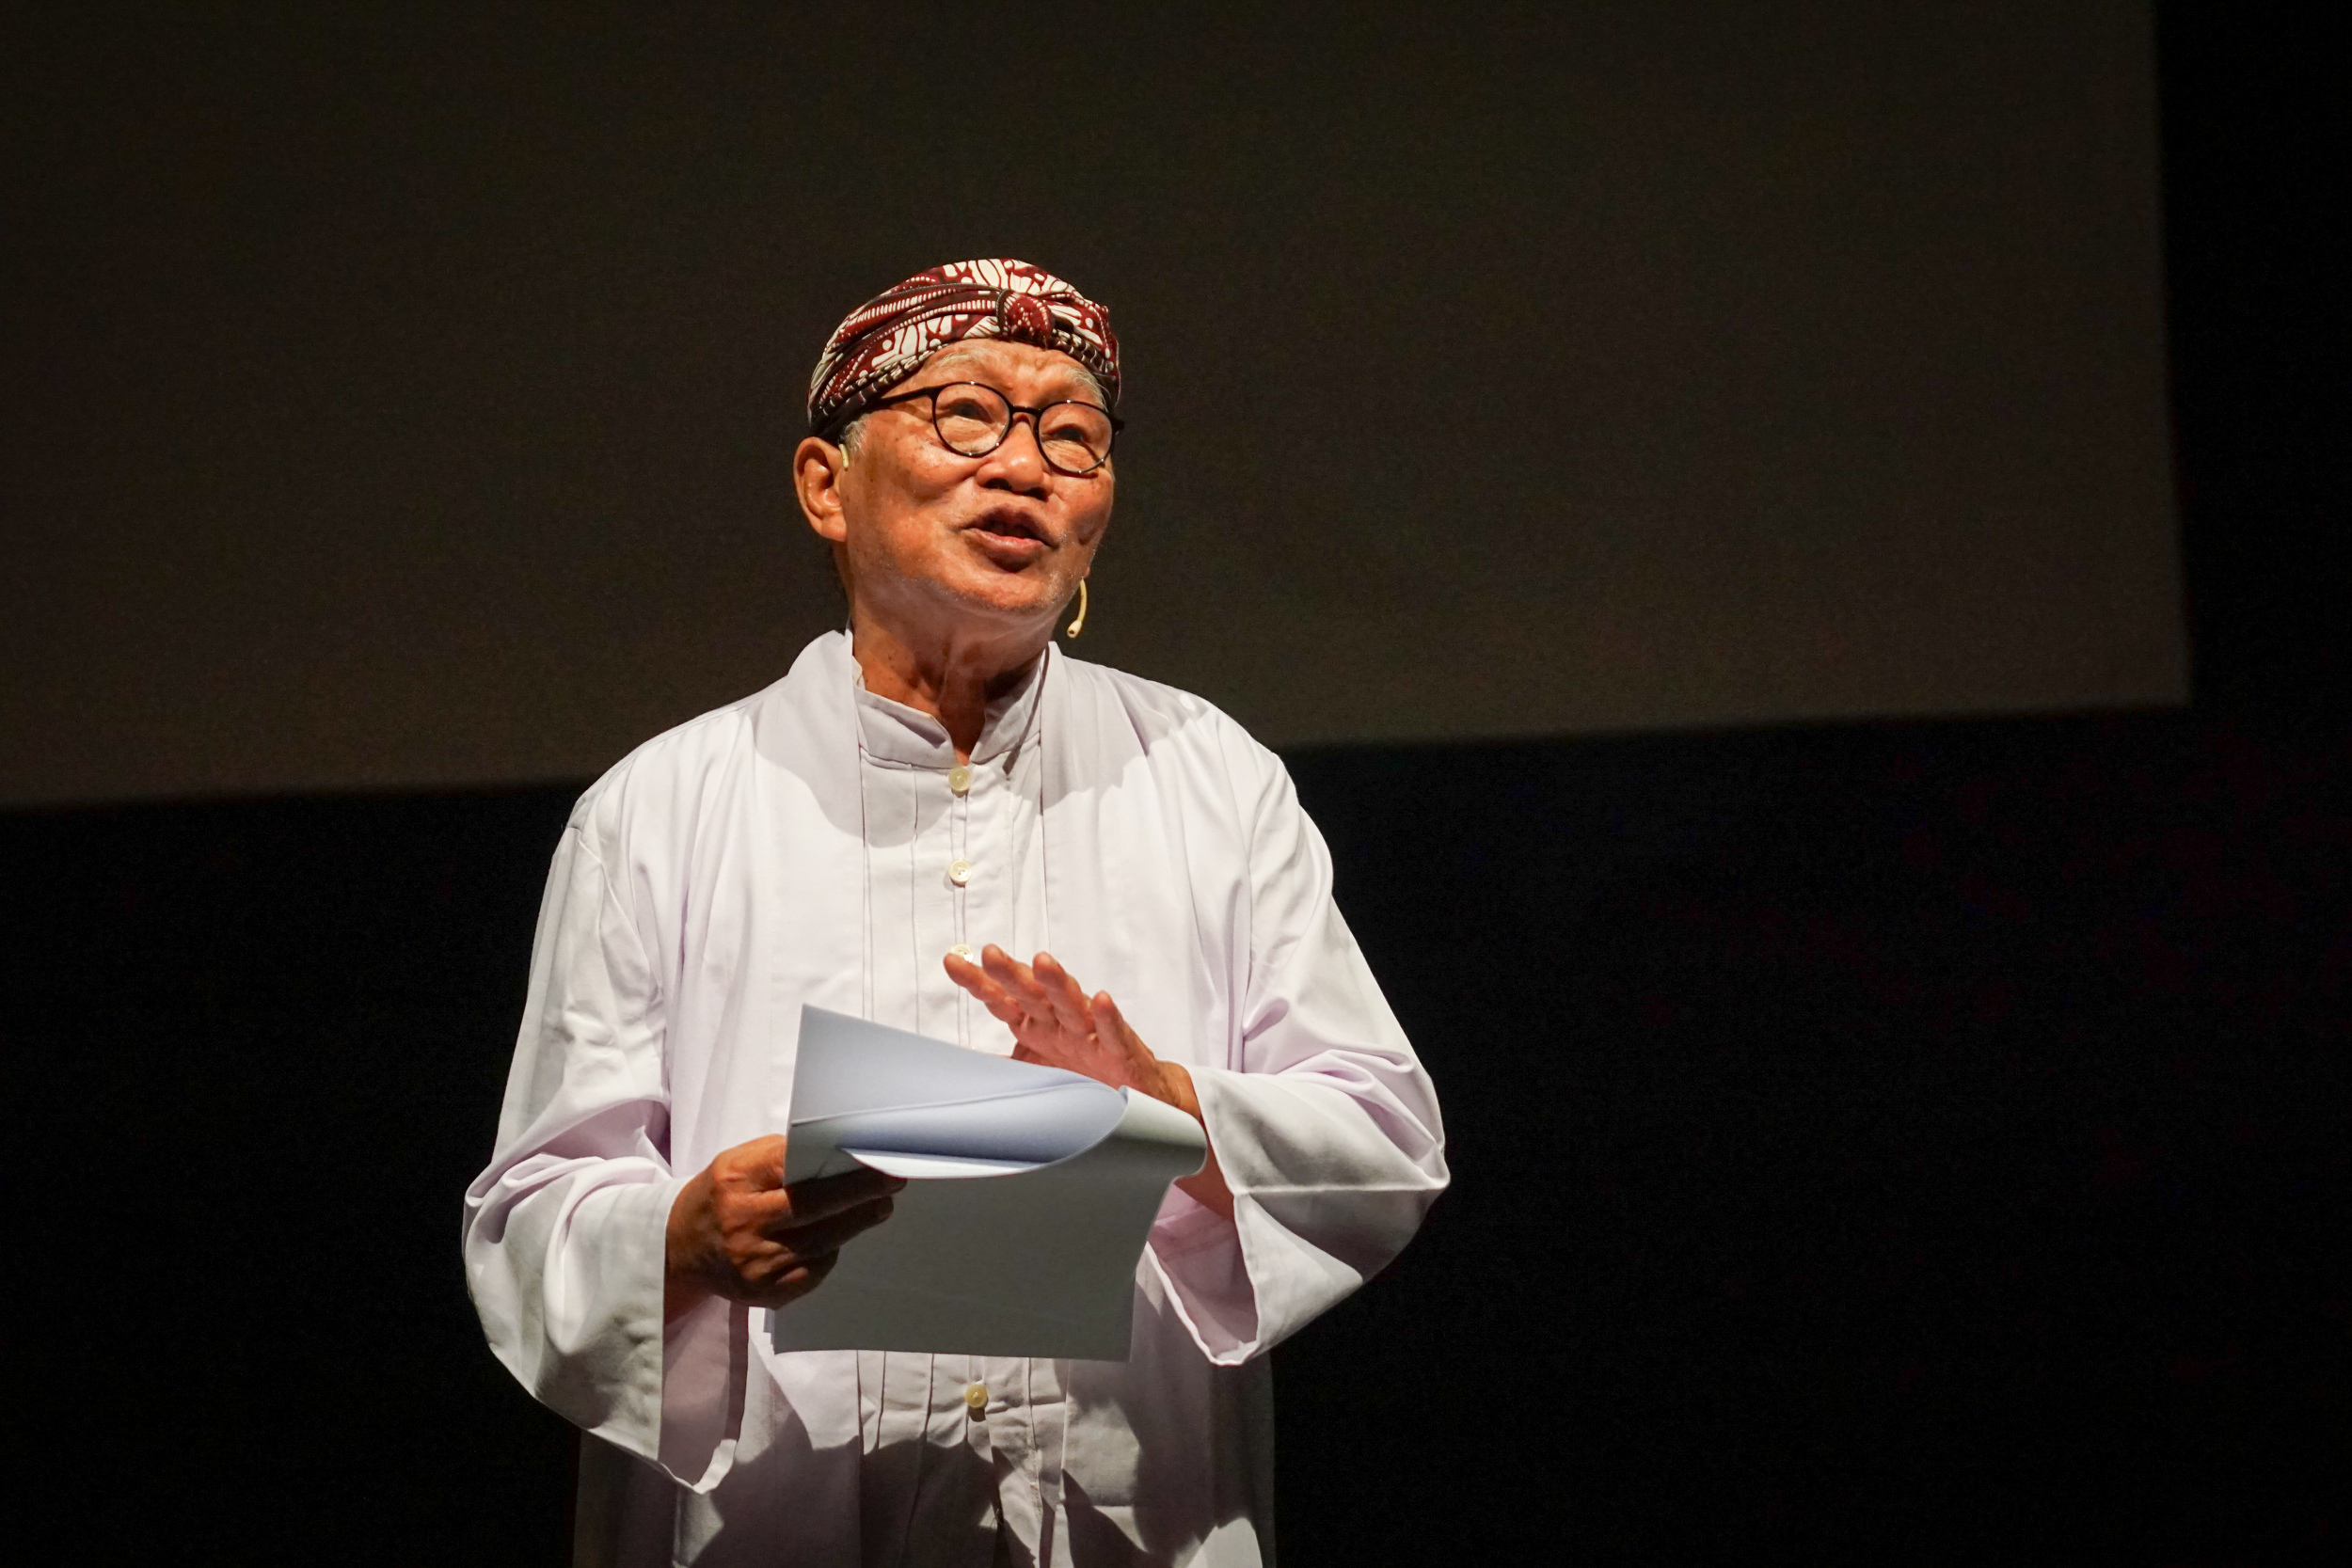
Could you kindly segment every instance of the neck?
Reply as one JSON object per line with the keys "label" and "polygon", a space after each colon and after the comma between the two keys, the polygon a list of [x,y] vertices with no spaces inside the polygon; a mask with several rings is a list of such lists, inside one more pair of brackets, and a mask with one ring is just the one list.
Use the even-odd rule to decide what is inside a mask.
{"label": "neck", "polygon": [[1051,637],[1050,624],[1043,632],[990,638],[943,633],[911,636],[858,605],[851,615],[852,652],[870,692],[937,718],[947,731],[959,761],[967,761],[981,734],[989,704],[1015,687]]}

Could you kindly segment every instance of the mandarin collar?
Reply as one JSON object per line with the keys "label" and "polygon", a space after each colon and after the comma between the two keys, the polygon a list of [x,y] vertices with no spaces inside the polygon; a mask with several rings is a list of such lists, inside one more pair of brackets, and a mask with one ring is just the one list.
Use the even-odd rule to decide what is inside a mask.
{"label": "mandarin collar", "polygon": [[[863,747],[868,757],[884,764],[945,770],[958,763],[950,736],[938,718],[867,690],[861,670],[851,657],[852,697]],[[1049,646],[1029,663],[1013,688],[987,705],[980,734],[970,754],[974,766],[997,760],[1022,743],[1032,730],[1046,666],[1054,651]]]}

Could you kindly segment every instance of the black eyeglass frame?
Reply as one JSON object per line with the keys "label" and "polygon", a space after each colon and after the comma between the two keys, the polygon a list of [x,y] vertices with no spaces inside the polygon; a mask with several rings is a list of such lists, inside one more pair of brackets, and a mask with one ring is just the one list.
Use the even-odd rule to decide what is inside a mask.
{"label": "black eyeglass frame", "polygon": [[[1079,478],[1095,473],[1107,464],[1124,422],[1107,407],[1081,399],[1061,399],[1038,406],[1014,405],[1001,390],[981,382],[959,380],[870,400],[852,419],[873,410],[926,398],[931,399],[930,420],[942,446],[958,455],[977,458],[990,455],[1009,439],[1020,415],[1030,415],[1041,459],[1054,471]],[[966,451],[948,441],[939,427],[937,400],[940,393],[960,387],[973,387],[987,391],[1005,404],[1009,412],[1005,425],[994,443],[978,452]],[[1100,458],[1088,468],[1073,468],[1053,460],[1041,437],[1043,413],[1063,404],[1086,407],[1103,414],[1111,425],[1111,437]]]}

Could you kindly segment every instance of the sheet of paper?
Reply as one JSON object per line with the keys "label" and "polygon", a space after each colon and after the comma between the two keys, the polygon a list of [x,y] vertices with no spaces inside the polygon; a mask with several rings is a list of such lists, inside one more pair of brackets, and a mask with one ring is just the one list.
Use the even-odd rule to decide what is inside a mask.
{"label": "sheet of paper", "polygon": [[850,1242],[821,1286],[769,1318],[776,1350],[857,1349],[1105,1359],[1126,1356],[1136,1267],[1168,1183],[1201,1167],[1207,1144],[1195,1120],[1163,1102],[1072,1073],[977,1053],[821,1008],[803,1006],[787,1144],[787,1182],[867,1165],[909,1179],[888,1221]]}

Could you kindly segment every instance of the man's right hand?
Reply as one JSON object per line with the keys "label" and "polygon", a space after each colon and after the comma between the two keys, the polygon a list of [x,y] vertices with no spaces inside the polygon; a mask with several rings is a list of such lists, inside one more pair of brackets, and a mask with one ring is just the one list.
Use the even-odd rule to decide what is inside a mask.
{"label": "man's right hand", "polygon": [[714,1295],[753,1306],[779,1307],[814,1290],[836,1262],[838,1249],[856,1235],[887,1218],[903,1180],[867,1169],[784,1186],[785,1137],[771,1135],[723,1151],[680,1191],[668,1218],[664,1318],[671,1323]]}

